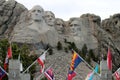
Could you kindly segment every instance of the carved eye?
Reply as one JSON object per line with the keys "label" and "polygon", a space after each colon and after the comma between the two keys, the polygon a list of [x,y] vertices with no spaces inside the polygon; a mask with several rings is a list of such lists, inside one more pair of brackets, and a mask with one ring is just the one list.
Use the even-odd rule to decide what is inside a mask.
{"label": "carved eye", "polygon": [[115,26],[118,22],[119,21],[115,21]]}
{"label": "carved eye", "polygon": [[55,24],[59,26],[61,25],[59,24]]}
{"label": "carved eye", "polygon": [[39,13],[41,13],[41,11],[39,10],[36,11]]}

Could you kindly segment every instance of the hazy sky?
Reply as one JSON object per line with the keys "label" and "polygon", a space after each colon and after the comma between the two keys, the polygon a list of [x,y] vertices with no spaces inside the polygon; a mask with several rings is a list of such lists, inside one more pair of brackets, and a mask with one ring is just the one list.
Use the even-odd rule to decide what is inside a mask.
{"label": "hazy sky", "polygon": [[63,20],[67,20],[71,17],[78,17],[82,15],[83,14],[89,13],[97,15],[99,15],[102,19],[109,18],[109,16],[120,12],[120,0],[15,0],[22,4],[29,9],[31,9],[33,6],[38,5],[42,6],[44,8],[45,12],[46,10],[51,11],[55,14],[56,18],[62,18]]}

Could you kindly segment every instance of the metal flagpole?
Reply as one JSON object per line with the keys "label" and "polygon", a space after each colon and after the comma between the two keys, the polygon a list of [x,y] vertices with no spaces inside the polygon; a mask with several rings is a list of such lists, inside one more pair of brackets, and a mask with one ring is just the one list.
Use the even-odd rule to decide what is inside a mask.
{"label": "metal flagpole", "polygon": [[37,59],[25,70],[22,74],[23,74],[27,71],[28,71],[30,67],[34,65],[36,63]]}
{"label": "metal flagpole", "polygon": [[41,75],[36,78],[36,80],[40,80],[40,78],[44,73],[45,72],[53,66],[55,64],[51,64],[42,74],[41,72]]}
{"label": "metal flagpole", "polygon": [[115,72],[120,70],[120,68],[118,68],[112,75],[112,77],[115,73]]}
{"label": "metal flagpole", "polygon": [[[37,59],[25,70],[22,74],[24,74],[27,70],[28,72],[28,69],[36,63]],[[43,54],[48,53],[46,52],[50,49],[49,48],[45,51],[44,52]]]}
{"label": "metal flagpole", "polygon": [[[79,54],[75,51],[78,56],[83,60],[86,65],[88,65],[89,69],[90,67],[99,77],[101,76],[97,73],[96,72],[93,67],[90,66]],[[72,50],[74,51],[73,48]]]}
{"label": "metal flagpole", "polygon": [[0,67],[5,73],[5,74],[9,75],[1,66]]}

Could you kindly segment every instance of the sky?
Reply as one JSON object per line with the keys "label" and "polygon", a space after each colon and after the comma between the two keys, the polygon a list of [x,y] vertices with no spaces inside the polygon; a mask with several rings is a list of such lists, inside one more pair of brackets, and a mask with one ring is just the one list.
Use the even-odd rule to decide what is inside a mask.
{"label": "sky", "polygon": [[29,10],[33,7],[33,6],[38,5],[42,6],[45,11],[52,11],[55,15],[56,18],[62,18],[62,19],[67,21],[68,20],[70,19],[68,18],[75,17],[79,17],[83,14],[89,13],[94,14],[100,16],[102,20],[108,18],[112,15],[116,14],[120,12],[120,0],[15,0],[18,2],[22,4]]}

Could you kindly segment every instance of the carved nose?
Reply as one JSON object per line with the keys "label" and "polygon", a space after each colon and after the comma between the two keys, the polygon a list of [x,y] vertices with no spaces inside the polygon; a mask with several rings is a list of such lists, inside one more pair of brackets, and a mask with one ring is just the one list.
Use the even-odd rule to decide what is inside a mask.
{"label": "carved nose", "polygon": [[38,15],[38,13],[35,13],[35,15]]}

